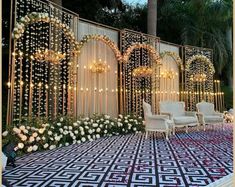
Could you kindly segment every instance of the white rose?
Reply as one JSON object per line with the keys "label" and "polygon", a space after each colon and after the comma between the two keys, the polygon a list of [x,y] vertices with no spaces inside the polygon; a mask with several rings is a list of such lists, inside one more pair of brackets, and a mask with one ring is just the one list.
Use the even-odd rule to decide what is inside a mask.
{"label": "white rose", "polygon": [[129,118],[125,117],[123,118],[126,120]]}
{"label": "white rose", "polygon": [[23,131],[24,129],[25,131],[25,126],[23,125],[22,125],[18,128]]}
{"label": "white rose", "polygon": [[48,131],[48,135],[52,135],[52,131]]}
{"label": "white rose", "polygon": [[84,131],[81,131],[81,134],[82,136],[85,135]]}
{"label": "white rose", "polygon": [[97,127],[96,132],[100,132],[101,130],[102,129],[98,128]]}
{"label": "white rose", "polygon": [[101,122],[99,121],[101,120],[96,120],[97,123]]}
{"label": "white rose", "polygon": [[87,135],[87,138],[90,139],[92,137],[89,135]]}
{"label": "white rose", "polygon": [[69,142],[68,144],[66,141],[65,146],[69,146]]}
{"label": "white rose", "polygon": [[92,131],[94,130],[90,129],[88,130],[89,134],[92,134],[94,132]]}
{"label": "white rose", "polygon": [[86,117],[85,120],[88,121],[89,119],[90,118]]}
{"label": "white rose", "polygon": [[61,134],[63,131],[63,129],[61,128],[59,130]]}
{"label": "white rose", "polygon": [[114,125],[114,122],[111,122],[111,125]]}
{"label": "white rose", "polygon": [[38,132],[41,134],[43,134],[45,129],[44,128],[40,128]]}
{"label": "white rose", "polygon": [[49,149],[51,150],[57,147],[55,146],[57,145],[50,145]]}
{"label": "white rose", "polygon": [[119,117],[122,118],[123,118],[123,115],[119,114]]}
{"label": "white rose", "polygon": [[101,137],[100,136],[99,134],[96,134],[96,137],[97,139]]}
{"label": "white rose", "polygon": [[74,128],[75,127],[79,125],[77,123],[73,123]]}
{"label": "white rose", "polygon": [[124,132],[125,130],[123,127],[122,131]]}
{"label": "white rose", "polygon": [[55,138],[50,138],[51,141],[55,140],[53,139]]}
{"label": "white rose", "polygon": [[18,134],[22,131],[21,130],[15,127],[14,126],[13,131],[17,134]]}
{"label": "white rose", "polygon": [[33,142],[35,139],[32,135],[29,139],[29,142]]}
{"label": "white rose", "polygon": [[83,127],[79,127],[80,131],[83,131],[85,129]]}
{"label": "white rose", "polygon": [[34,145],[32,149],[34,150],[32,151],[37,151],[38,147],[37,145]]}
{"label": "white rose", "polygon": [[2,134],[3,137],[4,135],[4,137],[8,135],[8,131],[4,131]]}
{"label": "white rose", "polygon": [[75,129],[74,134],[78,134],[78,131],[76,130]]}
{"label": "white rose", "polygon": [[81,141],[84,142],[86,141],[86,138],[84,137],[82,137]]}
{"label": "white rose", "polygon": [[93,123],[93,119],[91,119],[90,122]]}
{"label": "white rose", "polygon": [[61,123],[57,123],[57,126],[61,126]]}
{"label": "white rose", "polygon": [[105,118],[108,119],[111,117],[109,115],[105,115]]}
{"label": "white rose", "polygon": [[63,122],[63,118],[61,116],[60,121],[61,122]]}
{"label": "white rose", "polygon": [[44,149],[48,148],[49,144],[47,143],[43,145]]}
{"label": "white rose", "polygon": [[76,144],[76,140],[73,140],[73,144]]}
{"label": "white rose", "polygon": [[23,143],[18,143],[18,147],[19,149],[23,149],[24,145]]}
{"label": "white rose", "polygon": [[31,135],[34,137],[37,137],[38,135],[39,134],[35,132]]}
{"label": "white rose", "polygon": [[89,123],[85,122],[83,123],[86,125]]}
{"label": "white rose", "polygon": [[98,127],[98,125],[99,124],[95,123],[91,126],[96,127]]}
{"label": "white rose", "polygon": [[126,123],[128,123],[128,120],[123,121]]}
{"label": "white rose", "polygon": [[130,119],[131,123],[133,120],[134,119]]}
{"label": "white rose", "polygon": [[73,136],[72,139],[75,140],[76,138],[76,136]]}
{"label": "white rose", "polygon": [[104,125],[100,124],[100,128],[104,127],[102,126]]}
{"label": "white rose", "polygon": [[27,140],[27,136],[23,135],[21,138],[22,141],[26,141]]}
{"label": "white rose", "polygon": [[72,126],[69,126],[69,130],[72,130],[73,129]]}
{"label": "white rose", "polygon": [[60,141],[60,136],[56,136],[55,139],[56,141]]}
{"label": "white rose", "polygon": [[107,134],[107,130],[104,130],[104,133]]}
{"label": "white rose", "polygon": [[66,126],[64,126],[64,129],[68,129],[68,127]]}
{"label": "white rose", "polygon": [[59,147],[62,147],[64,145],[60,144],[59,143]]}
{"label": "white rose", "polygon": [[82,141],[78,140],[77,143],[80,144],[81,142]]}
{"label": "white rose", "polygon": [[121,120],[122,119],[118,119],[119,123]]}
{"label": "white rose", "polygon": [[33,149],[32,146],[29,146],[27,150],[27,152],[32,152]]}
{"label": "white rose", "polygon": [[133,130],[136,131],[137,130],[134,126]]}
{"label": "white rose", "polygon": [[102,119],[101,117],[100,121],[104,121],[103,117]]}
{"label": "white rose", "polygon": [[43,136],[42,139],[43,140],[47,139]]}
{"label": "white rose", "polygon": [[38,137],[37,136],[36,141],[40,141],[41,139],[42,138]]}
{"label": "white rose", "polygon": [[26,129],[22,131],[26,134],[28,134],[29,131]]}

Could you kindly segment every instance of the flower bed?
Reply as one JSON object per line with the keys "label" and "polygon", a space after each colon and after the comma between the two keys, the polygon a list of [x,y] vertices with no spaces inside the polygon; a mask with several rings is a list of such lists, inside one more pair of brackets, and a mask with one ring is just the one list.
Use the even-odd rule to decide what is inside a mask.
{"label": "flower bed", "polygon": [[50,149],[51,150],[57,147],[67,146],[71,144],[79,143],[87,141],[92,141],[101,137],[108,136],[140,132],[144,130],[142,118],[132,115],[125,115],[127,116],[120,115],[116,118],[112,119],[109,115],[94,115],[91,117],[81,117],[75,121],[69,117],[61,117],[55,120],[49,122],[35,121],[31,122],[27,121],[19,125],[9,128],[4,132],[2,133],[3,139],[3,144],[10,142],[15,143],[18,148],[18,152],[20,155],[37,151]]}

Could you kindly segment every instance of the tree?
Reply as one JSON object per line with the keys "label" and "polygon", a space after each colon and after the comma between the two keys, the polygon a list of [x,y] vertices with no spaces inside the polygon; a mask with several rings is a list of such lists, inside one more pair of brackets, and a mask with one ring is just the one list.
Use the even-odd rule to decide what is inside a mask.
{"label": "tree", "polygon": [[148,34],[150,34],[156,36],[157,32],[157,0],[148,0],[148,12],[147,27]]}

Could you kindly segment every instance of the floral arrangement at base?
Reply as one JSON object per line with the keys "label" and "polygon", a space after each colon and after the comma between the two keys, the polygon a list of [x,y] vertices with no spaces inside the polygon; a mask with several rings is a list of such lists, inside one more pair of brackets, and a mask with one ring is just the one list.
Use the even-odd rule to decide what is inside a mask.
{"label": "floral arrangement at base", "polygon": [[8,129],[2,133],[3,139],[3,145],[8,142],[12,142],[16,144],[18,148],[18,152],[20,155],[37,151],[46,150],[51,150],[58,147],[67,146],[73,144],[78,144],[87,141],[92,141],[99,138],[107,136],[120,135],[131,133],[138,133],[144,131],[143,119],[134,115],[120,115],[116,118],[112,119],[109,115],[97,115],[95,114],[91,117],[81,117],[77,120],[74,121],[71,117],[60,117],[52,121],[43,122],[42,120],[35,120],[31,122],[26,121],[20,125],[15,126]]}

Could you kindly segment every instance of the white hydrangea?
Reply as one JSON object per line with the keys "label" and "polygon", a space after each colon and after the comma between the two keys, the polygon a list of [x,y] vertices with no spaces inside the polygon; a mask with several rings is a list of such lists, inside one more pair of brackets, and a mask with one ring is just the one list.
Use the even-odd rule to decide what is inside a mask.
{"label": "white hydrangea", "polygon": [[61,128],[59,129],[60,133],[63,133],[63,129]]}
{"label": "white hydrangea", "polygon": [[22,143],[18,143],[18,147],[19,149],[23,149],[24,148],[24,144]]}
{"label": "white hydrangea", "polygon": [[32,146],[29,146],[27,150],[27,152],[30,152],[28,153],[32,152],[33,149]]}
{"label": "white hydrangea", "polygon": [[101,137],[100,136],[99,134],[96,134],[96,137],[97,139]]}
{"label": "white hydrangea", "polygon": [[64,129],[68,129],[68,127],[66,126],[64,126]]}
{"label": "white hydrangea", "polygon": [[69,143],[67,142],[66,141],[65,146],[69,146]]}
{"label": "white hydrangea", "polygon": [[72,126],[69,126],[69,130],[72,130],[73,129]]}
{"label": "white hydrangea", "polygon": [[79,128],[81,132],[82,130],[83,132],[84,128],[80,126]]}
{"label": "white hydrangea", "polygon": [[85,122],[83,123],[86,125],[89,123]]}
{"label": "white hydrangea", "polygon": [[31,135],[35,138],[39,135],[37,134],[39,133],[35,132]]}
{"label": "white hydrangea", "polygon": [[60,122],[63,122],[63,117],[61,117],[60,120]]}
{"label": "white hydrangea", "polygon": [[43,140],[47,139],[43,136],[42,139]]}
{"label": "white hydrangea", "polygon": [[39,146],[35,145],[32,147],[33,151],[37,151],[38,147]]}
{"label": "white hydrangea", "polygon": [[28,134],[29,131],[26,129],[23,130],[24,134]]}
{"label": "white hydrangea", "polygon": [[86,141],[86,138],[84,137],[82,137],[81,141],[84,142]]}
{"label": "white hydrangea", "polygon": [[92,137],[89,135],[87,135],[87,138],[90,139]]}
{"label": "white hydrangea", "polygon": [[32,135],[31,137],[30,135],[29,142],[33,142],[35,139]]}
{"label": "white hydrangea", "polygon": [[52,131],[48,131],[48,134],[49,136],[52,135]]}
{"label": "white hydrangea", "polygon": [[103,128],[103,125],[101,124],[98,126],[101,128]]}
{"label": "white hydrangea", "polygon": [[89,128],[86,124],[85,129],[89,129]]}
{"label": "white hydrangea", "polygon": [[26,129],[24,125],[22,125],[18,128],[23,131],[24,130]]}
{"label": "white hydrangea", "polygon": [[104,134],[107,134],[107,130],[104,130]]}
{"label": "white hydrangea", "polygon": [[49,144],[47,143],[43,145],[44,149],[48,148]]}
{"label": "white hydrangea", "polygon": [[60,139],[60,136],[56,136],[55,139],[56,141],[60,141],[61,137]]}
{"label": "white hydrangea", "polygon": [[80,144],[81,142],[82,141],[78,140],[77,143]]}
{"label": "white hydrangea", "polygon": [[93,132],[92,128],[91,130],[90,128],[88,131],[89,134],[92,134]]}
{"label": "white hydrangea", "polygon": [[76,127],[78,126],[78,123],[73,123],[73,126]]}
{"label": "white hydrangea", "polygon": [[38,136],[36,139],[36,141],[40,141],[42,139]]}
{"label": "white hydrangea", "polygon": [[97,127],[96,132],[100,132],[101,130],[102,129],[98,128]]}
{"label": "white hydrangea", "polygon": [[128,120],[123,121],[126,123],[128,123]]}
{"label": "white hydrangea", "polygon": [[135,126],[133,129],[133,131],[136,131],[137,130]]}
{"label": "white hydrangea", "polygon": [[8,135],[8,131],[4,131],[2,134],[2,136],[6,137]]}
{"label": "white hydrangea", "polygon": [[82,136],[86,134],[85,133],[84,131],[81,131],[81,134]]}
{"label": "white hydrangea", "polygon": [[75,129],[74,134],[78,134],[78,131],[76,130]]}
{"label": "white hydrangea", "polygon": [[93,126],[94,127],[98,127],[98,124],[97,123],[93,123],[92,127]]}
{"label": "white hydrangea", "polygon": [[56,148],[56,145],[50,145],[49,149],[51,150]]}
{"label": "white hydrangea", "polygon": [[57,126],[61,126],[61,123],[57,123]]}
{"label": "white hydrangea", "polygon": [[16,127],[14,127],[13,130],[16,134],[20,134],[21,130]]}

